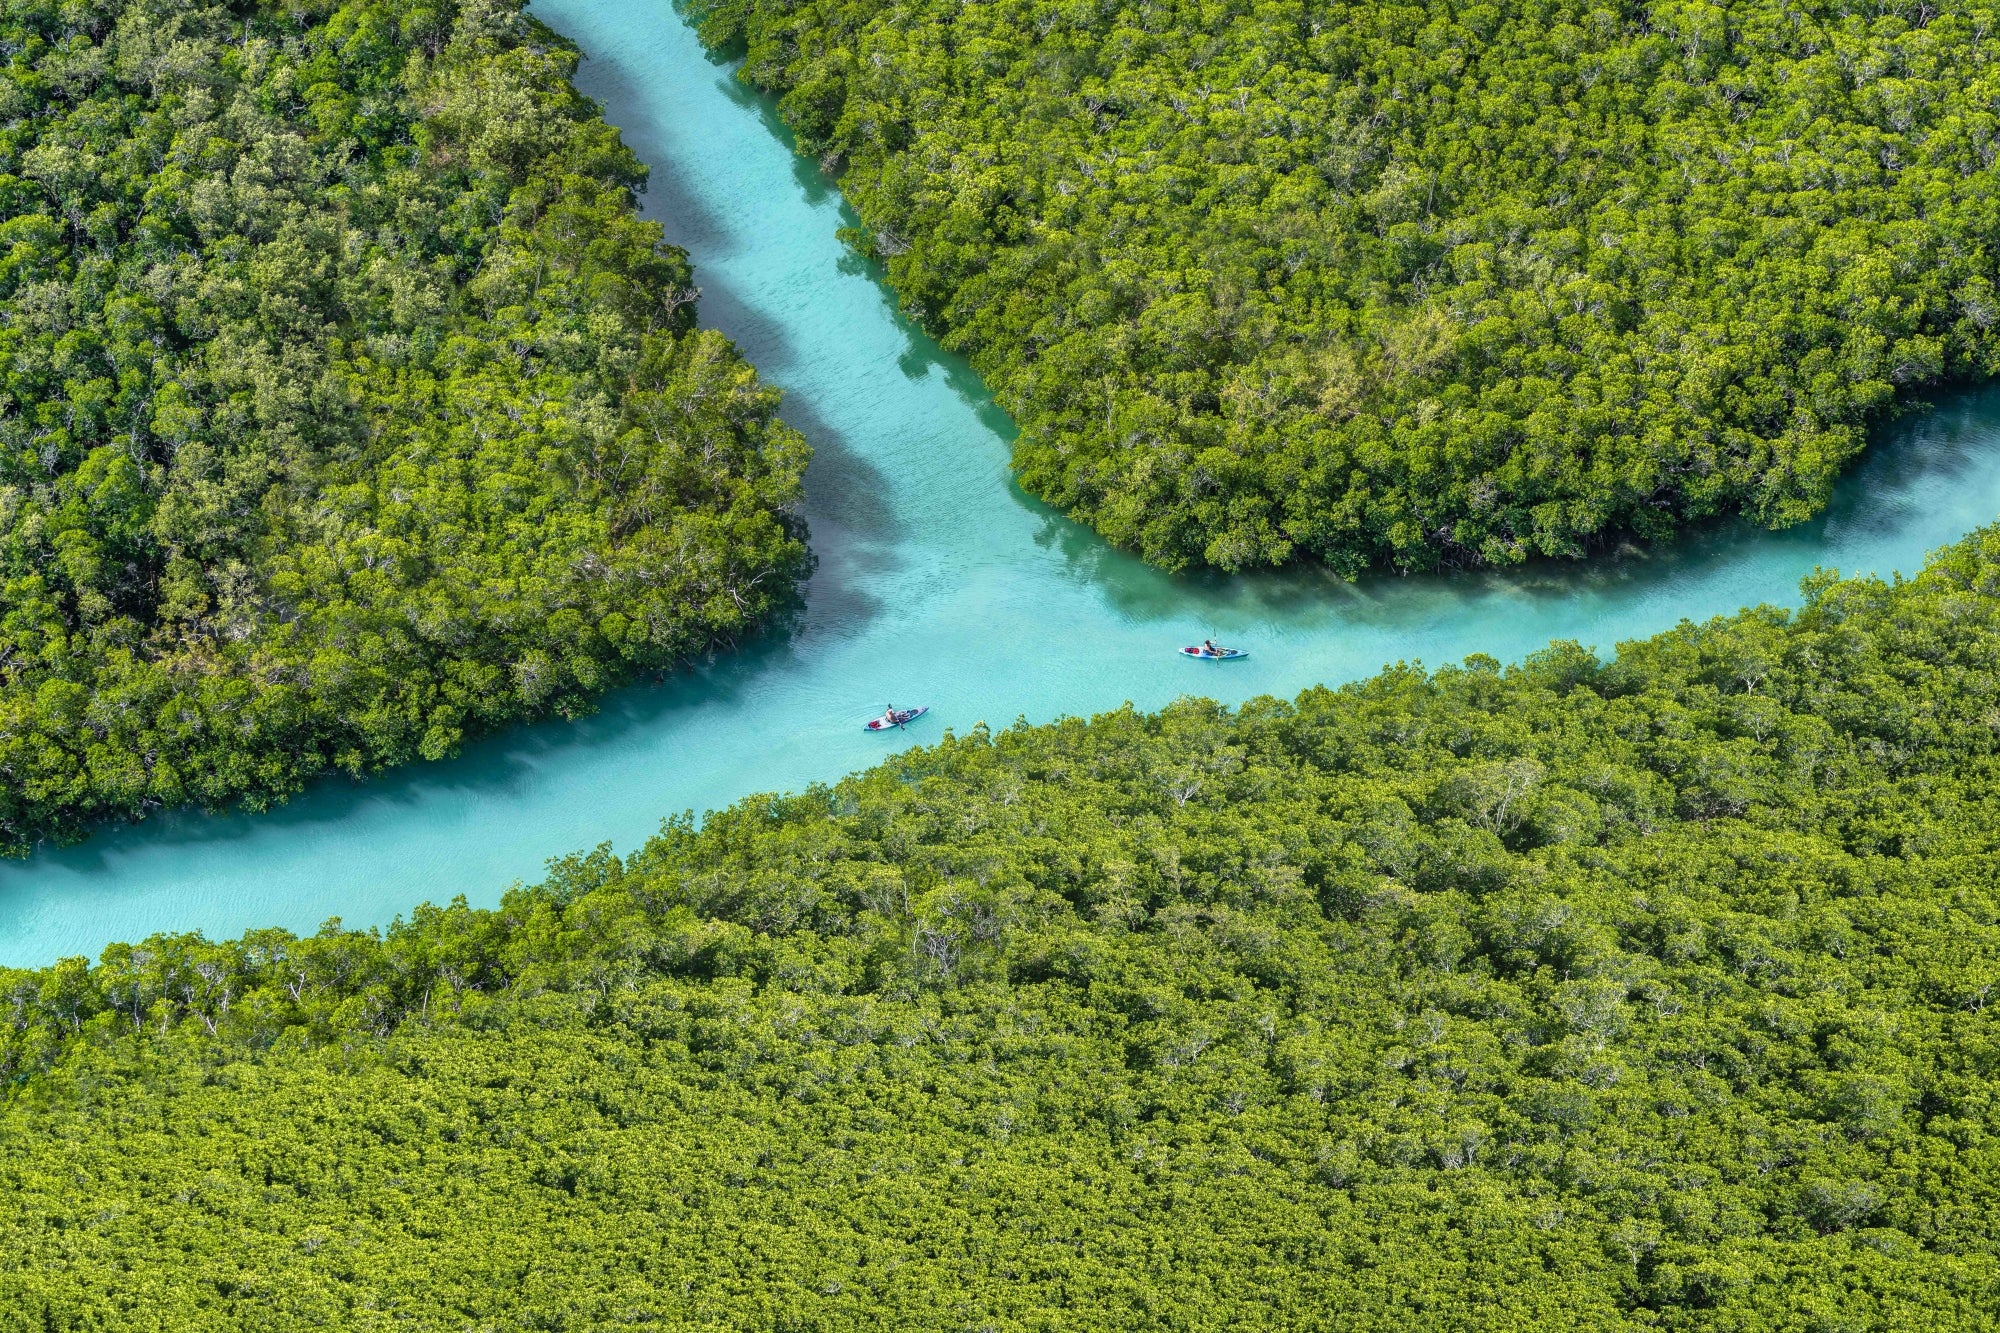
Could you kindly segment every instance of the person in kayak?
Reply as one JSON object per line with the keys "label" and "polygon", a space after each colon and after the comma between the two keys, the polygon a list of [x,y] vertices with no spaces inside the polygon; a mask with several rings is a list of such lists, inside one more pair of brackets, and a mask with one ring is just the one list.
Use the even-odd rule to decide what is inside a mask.
{"label": "person in kayak", "polygon": [[901,726],[902,720],[898,715],[892,704],[887,704],[883,715],[878,721],[880,726],[884,727],[893,726]]}
{"label": "person in kayak", "polygon": [[1204,654],[1211,657],[1224,657],[1224,650],[1215,645],[1211,639],[1204,639],[1203,644]]}

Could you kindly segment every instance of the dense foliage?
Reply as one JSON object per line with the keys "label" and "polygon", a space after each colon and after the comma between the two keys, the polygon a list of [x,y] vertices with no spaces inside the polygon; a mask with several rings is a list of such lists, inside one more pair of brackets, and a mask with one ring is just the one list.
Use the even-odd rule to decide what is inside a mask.
{"label": "dense foliage", "polygon": [[1957,0],[1622,0],[892,0],[700,0],[705,37],[748,54],[743,77],[774,93],[803,147],[846,169],[841,183],[908,308],[972,361],[1022,427],[1015,462],[1025,486],[1159,564],[1240,568],[1313,556],[1347,572],[1377,561],[1407,568],[1581,554],[1621,531],[1659,538],[1691,519],[1740,510],[1777,526],[1817,513],[1871,418],[1899,392],[1947,378],[1987,376],[2000,361],[1995,263],[1993,14]]}
{"label": "dense foliage", "polygon": [[1487,658],[1224,711],[1206,703],[948,739],[825,790],[748,800],[696,827],[678,820],[632,857],[576,856],[492,911],[425,907],[387,933],[258,931],[230,944],[172,935],[1,978],[0,1329],[355,1327],[835,1329],[1988,1329],[2000,1311],[2000,694],[2000,528],[1967,539],[1909,584],[1815,579],[1800,613],[1758,610],[1625,646],[1612,663],[1562,644],[1506,671]]}
{"label": "dense foliage", "polygon": [[468,730],[570,709],[630,670],[663,667],[740,634],[785,598],[805,552],[788,520],[806,449],[774,415],[775,399],[719,335],[694,330],[689,266],[634,209],[644,169],[567,81],[576,56],[505,0],[332,6],[156,0],[6,0],[0,13],[0,664],[0,853],[159,804],[271,799],[330,766],[358,773],[450,751]]}

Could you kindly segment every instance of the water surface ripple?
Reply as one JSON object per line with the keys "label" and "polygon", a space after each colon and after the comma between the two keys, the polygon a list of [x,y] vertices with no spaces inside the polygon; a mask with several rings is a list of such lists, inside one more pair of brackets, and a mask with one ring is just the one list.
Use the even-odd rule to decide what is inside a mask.
{"label": "water surface ripple", "polygon": [[[0,962],[28,966],[165,929],[230,934],[264,923],[308,930],[330,916],[381,924],[423,899],[492,902],[507,881],[536,876],[545,858],[607,839],[630,849],[667,813],[832,778],[948,727],[1160,704],[1191,691],[1232,701],[1358,677],[1402,658],[1441,664],[1480,650],[1512,660],[1556,637],[1602,646],[1760,601],[1794,602],[1798,579],[1819,564],[1850,572],[1912,570],[1929,550],[2000,514],[2000,393],[1965,394],[1891,428],[1819,522],[1778,535],[1730,528],[1646,556],[1453,580],[1383,578],[1352,587],[1310,572],[1232,580],[1168,578],[1113,550],[1018,492],[1005,471],[1010,428],[971,373],[899,318],[884,288],[840,249],[833,232],[849,219],[830,185],[791,151],[765,104],[743,91],[660,0],[537,0],[533,11],[590,52],[579,79],[655,170],[647,207],[696,261],[704,319],[725,331],[787,396],[785,414],[816,446],[806,510],[819,563],[797,631],[658,685],[616,693],[592,719],[522,728],[369,784],[327,781],[281,810],[260,816],[177,813],[0,868]],[[932,704],[932,718],[892,741],[862,734],[858,723],[887,702]],[[1251,659],[1226,666],[1182,661],[1171,649],[1208,633],[1251,647]]]}

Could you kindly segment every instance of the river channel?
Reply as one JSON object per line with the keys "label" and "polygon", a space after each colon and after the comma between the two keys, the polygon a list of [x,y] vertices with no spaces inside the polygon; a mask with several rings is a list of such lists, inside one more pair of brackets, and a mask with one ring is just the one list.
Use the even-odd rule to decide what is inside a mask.
{"label": "river channel", "polygon": [[[795,628],[666,681],[615,693],[591,719],[523,728],[469,746],[461,756],[362,784],[332,780],[265,815],[176,813],[0,867],[0,964],[35,965],[165,929],[228,935],[258,925],[383,924],[425,899],[492,903],[510,880],[535,878],[546,858],[605,841],[629,850],[668,814],[831,779],[949,728],[1163,704],[1187,692],[1233,701],[1363,676],[1399,659],[1438,664],[1483,651],[1511,661],[1557,637],[1601,647],[1757,602],[1795,603],[1799,578],[1821,564],[1848,572],[1914,570],[1928,551],[2000,515],[2000,391],[1955,396],[1888,428],[1821,520],[1777,535],[1734,527],[1597,563],[1449,579],[1373,579],[1352,586],[1310,571],[1228,580],[1169,578],[1114,550],[1019,492],[1006,471],[1011,426],[970,371],[901,319],[888,292],[834,238],[851,217],[815,166],[795,156],[768,106],[707,57],[665,0],[537,0],[532,11],[590,53],[578,79],[654,170],[646,207],[696,262],[703,321],[723,329],[786,395],[785,414],[816,446],[805,510],[819,564]],[[859,724],[889,702],[931,705],[932,716],[889,740],[864,734]],[[1178,659],[1174,646],[1211,634],[1251,648],[1246,661],[1213,665]]]}

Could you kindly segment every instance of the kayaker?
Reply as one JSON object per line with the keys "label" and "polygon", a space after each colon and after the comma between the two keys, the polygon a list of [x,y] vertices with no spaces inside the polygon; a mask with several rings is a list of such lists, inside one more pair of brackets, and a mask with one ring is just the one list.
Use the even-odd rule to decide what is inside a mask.
{"label": "kayaker", "polygon": [[892,704],[887,704],[883,715],[878,721],[880,726],[885,728],[889,726],[901,726],[901,720]]}
{"label": "kayaker", "polygon": [[1204,654],[1213,657],[1219,657],[1223,656],[1223,650],[1216,646],[1211,639],[1204,639],[1203,644]]}

